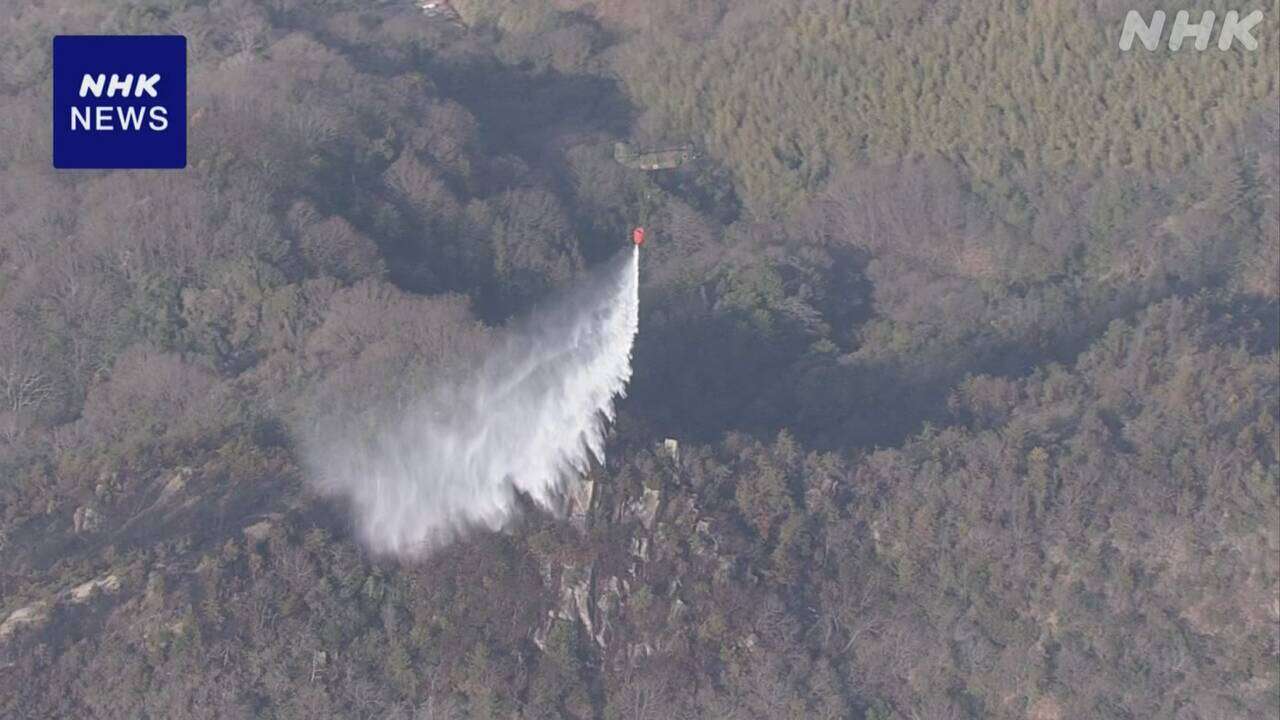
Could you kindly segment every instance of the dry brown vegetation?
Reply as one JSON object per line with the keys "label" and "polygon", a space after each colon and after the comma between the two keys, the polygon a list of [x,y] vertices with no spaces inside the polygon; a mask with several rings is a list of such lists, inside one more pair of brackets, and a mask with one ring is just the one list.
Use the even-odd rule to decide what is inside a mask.
{"label": "dry brown vegetation", "polygon": [[[42,0],[8,9],[0,33],[0,692],[0,716],[28,718],[1035,718],[1268,717],[1280,701],[1280,124],[1273,48],[1280,8],[1269,6],[1262,54],[1117,57],[1105,51],[1119,12],[1112,3],[797,2],[456,0],[471,29],[430,22],[412,6],[339,0]],[[649,226],[635,376],[584,511],[566,520],[531,513],[507,533],[481,533],[418,563],[367,558],[339,509],[303,491],[295,430],[412,396],[466,368],[503,323],[617,250],[635,222]],[[46,107],[51,33],[183,31],[191,45],[191,166],[182,173],[56,173],[50,169]],[[673,173],[644,176],[612,161],[613,141],[658,142],[698,139],[705,157]]]}

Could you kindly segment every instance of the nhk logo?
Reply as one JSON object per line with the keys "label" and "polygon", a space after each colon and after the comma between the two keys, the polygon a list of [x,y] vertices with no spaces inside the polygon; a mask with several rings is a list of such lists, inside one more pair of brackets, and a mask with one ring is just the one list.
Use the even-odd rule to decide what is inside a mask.
{"label": "nhk logo", "polygon": [[[104,105],[86,106],[72,107],[72,130],[140,130],[143,126],[143,119],[147,119],[146,127],[157,132],[166,130],[168,126],[167,109],[161,106],[125,107]],[[79,97],[103,98],[103,87],[108,82],[104,73],[93,76],[85,74],[82,80]],[[115,97],[118,91],[120,97],[130,97],[130,89],[134,87],[134,75],[126,74],[123,79],[113,73],[106,88],[106,98]],[[139,77],[133,97],[140,98],[145,94],[153,99],[158,97],[155,87],[161,78],[160,74]]]}
{"label": "nhk logo", "polygon": [[186,42],[182,36],[59,36],[54,38],[53,129],[53,163],[56,168],[120,169],[125,168],[183,168],[186,164]]}
{"label": "nhk logo", "polygon": [[[1159,46],[1162,38],[1167,16],[1162,10],[1153,11],[1150,23],[1135,9],[1126,14],[1118,47],[1127,53],[1132,47],[1136,37],[1148,51],[1155,51]],[[1196,51],[1205,51],[1209,46],[1217,18],[1213,11],[1204,11],[1198,23],[1190,23],[1190,13],[1186,10],[1177,12],[1168,40],[1169,51],[1178,51],[1187,40],[1192,40]],[[1262,11],[1256,10],[1242,17],[1239,12],[1234,10],[1226,13],[1218,35],[1217,46],[1219,50],[1228,51],[1237,39],[1247,51],[1257,51],[1258,43],[1251,32],[1263,19]]]}

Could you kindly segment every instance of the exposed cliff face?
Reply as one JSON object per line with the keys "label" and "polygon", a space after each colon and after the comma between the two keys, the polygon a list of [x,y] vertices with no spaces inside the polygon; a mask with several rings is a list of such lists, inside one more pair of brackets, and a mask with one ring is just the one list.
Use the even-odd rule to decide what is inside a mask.
{"label": "exposed cliff face", "polygon": [[[672,640],[664,634],[647,635],[638,628],[641,616],[647,621],[656,612],[665,618],[661,628],[677,623],[689,609],[681,596],[682,574],[700,575],[703,569],[714,582],[726,582],[734,564],[731,558],[720,556],[710,520],[700,517],[696,500],[687,494],[678,495],[667,508],[665,497],[679,486],[679,445],[668,439],[653,455],[652,473],[641,481],[629,475],[584,482],[568,500],[575,525],[628,538],[622,555],[579,564],[543,564],[543,583],[560,599],[530,636],[535,645],[543,650],[555,622],[575,623],[594,644],[597,652],[617,663],[633,663],[660,650]],[[653,592],[653,578],[667,575],[671,569],[677,570],[659,595]],[[619,637],[627,638],[623,646],[614,645]]]}
{"label": "exposed cliff face", "polygon": [[[32,603],[14,610],[0,623],[0,651],[18,652],[23,640],[38,638],[57,616],[60,622],[73,624],[85,621],[96,611],[107,611],[113,606],[122,587],[122,579],[116,574],[107,574],[59,591],[50,598]],[[99,607],[94,607],[94,600],[105,600]]]}
{"label": "exposed cliff face", "polygon": [[37,631],[43,628],[48,622],[51,616],[50,603],[41,601],[17,609],[10,613],[3,622],[0,622],[0,641],[4,640],[24,629],[31,631]]}

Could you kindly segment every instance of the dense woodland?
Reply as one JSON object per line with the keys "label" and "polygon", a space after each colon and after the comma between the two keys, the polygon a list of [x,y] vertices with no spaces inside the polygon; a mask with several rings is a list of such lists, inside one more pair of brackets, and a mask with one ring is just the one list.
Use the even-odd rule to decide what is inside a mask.
{"label": "dense woodland", "polygon": [[[1204,719],[1273,717],[1280,712],[1280,71],[1275,61],[1280,2],[1261,2],[1260,52],[1117,52],[1120,20],[1133,3],[810,0],[455,0],[462,24],[427,18],[410,3],[359,0],[36,0],[0,9],[0,718],[511,718]],[[503,325],[619,250],[635,223],[648,225],[634,382],[580,508],[561,518],[531,510],[504,532],[476,533],[418,562],[369,557],[356,541],[345,509],[308,491],[295,444],[299,429],[374,399],[400,403],[473,361]],[[53,172],[49,142],[50,38],[53,34],[182,32],[189,39],[189,168],[180,172]],[[696,144],[701,157],[681,169],[646,175],[613,161],[615,141]],[[1235,9],[1227,2],[1173,3],[1164,9]]]}

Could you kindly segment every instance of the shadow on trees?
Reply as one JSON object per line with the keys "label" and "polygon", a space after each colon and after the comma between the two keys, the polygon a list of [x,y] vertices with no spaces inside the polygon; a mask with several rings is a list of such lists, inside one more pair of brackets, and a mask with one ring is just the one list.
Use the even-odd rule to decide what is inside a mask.
{"label": "shadow on trees", "polygon": [[566,74],[553,69],[538,70],[528,63],[515,66],[504,65],[491,57],[465,62],[442,60],[428,63],[427,70],[446,96],[463,105],[478,121],[482,143],[490,155],[515,155],[538,174],[546,173],[557,179],[558,190],[570,190],[562,173],[565,151],[588,135],[603,133],[625,137],[634,114],[630,103],[612,78],[581,74]]}

